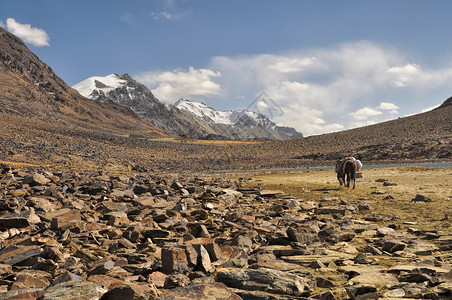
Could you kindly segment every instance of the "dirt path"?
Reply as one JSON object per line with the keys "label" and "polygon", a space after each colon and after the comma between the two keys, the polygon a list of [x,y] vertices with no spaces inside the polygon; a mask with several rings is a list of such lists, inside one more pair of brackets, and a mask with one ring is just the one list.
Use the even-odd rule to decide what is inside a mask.
{"label": "dirt path", "polygon": [[[393,220],[380,222],[386,225],[392,224],[399,227],[412,227],[423,230],[452,231],[452,168],[401,167],[374,169],[362,169],[363,178],[356,179],[356,190],[340,187],[334,171],[282,172],[278,173],[256,174],[250,177],[243,183],[243,187],[252,187],[261,184],[261,189],[280,190],[306,201],[322,202],[326,205],[331,205],[342,202],[347,202],[351,204],[358,204],[364,202],[370,203],[372,212],[385,214],[393,216]],[[412,201],[417,194],[430,198],[432,202],[416,202]]]}

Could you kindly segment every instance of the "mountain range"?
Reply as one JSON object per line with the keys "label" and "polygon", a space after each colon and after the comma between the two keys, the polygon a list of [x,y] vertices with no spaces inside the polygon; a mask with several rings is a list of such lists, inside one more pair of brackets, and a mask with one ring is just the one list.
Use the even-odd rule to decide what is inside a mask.
{"label": "mountain range", "polygon": [[[99,90],[90,96],[95,100],[84,97],[76,90],[70,87],[43,62],[25,46],[22,40],[0,28],[0,161],[50,165],[69,168],[128,171],[165,170],[210,170],[272,168],[288,168],[317,165],[333,165],[338,157],[352,155],[359,156],[364,164],[377,163],[396,163],[414,161],[450,161],[452,157],[452,98],[446,99],[441,106],[428,112],[349,130],[297,139],[258,141],[213,141],[171,138],[180,129],[190,135],[192,130],[205,130],[198,135],[205,137],[211,134],[231,134],[230,128],[243,127],[217,122],[233,123],[249,115],[245,110],[240,113],[215,111],[200,103],[183,100],[178,105],[191,106],[191,112],[159,102],[147,88],[126,75],[113,75],[108,83],[98,79],[91,80],[94,86],[86,85],[87,91]],[[163,126],[172,127],[177,130],[162,131]],[[143,114],[149,114],[149,118],[144,118]],[[126,105],[130,101],[134,106]]]}
{"label": "mountain range", "polygon": [[170,134],[175,133],[180,136],[192,138],[223,139],[281,139],[300,138],[304,136],[293,128],[278,126],[266,116],[246,110],[231,111],[222,111],[211,108],[202,103],[191,101],[187,99],[180,99],[175,105],[165,104],[159,101],[147,87],[135,80],[127,74],[120,75],[112,74],[104,77],[91,77],[73,86],[79,93],[87,98],[104,103],[113,103],[129,107],[139,116],[149,121],[162,130]]}

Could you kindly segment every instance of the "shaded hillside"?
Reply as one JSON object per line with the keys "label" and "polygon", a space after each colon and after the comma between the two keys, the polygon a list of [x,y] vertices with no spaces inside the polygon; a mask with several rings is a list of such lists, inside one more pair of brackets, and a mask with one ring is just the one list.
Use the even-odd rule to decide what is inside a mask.
{"label": "shaded hillside", "polygon": [[51,68],[41,61],[26,46],[19,38],[0,28],[0,113],[42,120],[46,122],[57,122],[64,126],[73,126],[91,130],[104,130],[117,133],[139,132],[151,136],[160,136],[161,134],[155,127],[148,123],[141,121],[130,109],[117,105],[108,105],[94,102],[81,96],[54,73]]}
{"label": "shaded hillside", "polygon": [[446,107],[444,106],[452,105],[452,97],[449,98],[443,103],[439,106],[439,108]]}

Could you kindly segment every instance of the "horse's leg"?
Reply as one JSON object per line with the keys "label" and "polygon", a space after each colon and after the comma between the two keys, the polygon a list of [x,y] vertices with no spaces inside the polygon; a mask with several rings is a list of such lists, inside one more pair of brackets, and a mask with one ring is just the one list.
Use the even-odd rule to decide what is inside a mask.
{"label": "horse's leg", "polygon": [[355,189],[356,172],[356,166],[357,165],[353,164],[351,172],[351,174],[353,181],[353,189]]}
{"label": "horse's leg", "polygon": [[341,187],[344,183],[345,186],[345,183],[342,177],[344,176],[342,176],[343,174],[339,172],[337,174],[337,178],[340,184]]}
{"label": "horse's leg", "polygon": [[347,171],[347,183],[346,187],[349,188],[350,186],[350,175]]}

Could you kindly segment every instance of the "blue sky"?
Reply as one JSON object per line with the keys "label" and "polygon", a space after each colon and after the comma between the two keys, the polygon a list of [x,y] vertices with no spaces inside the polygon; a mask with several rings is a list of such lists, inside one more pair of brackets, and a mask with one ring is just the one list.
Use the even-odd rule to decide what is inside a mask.
{"label": "blue sky", "polygon": [[266,0],[131,0],[127,1],[107,0],[0,0],[0,26],[14,33],[23,39],[34,53],[71,86],[89,77],[127,73],[150,88],[160,101],[173,104],[180,97],[203,102],[216,109],[237,109],[248,108],[266,114],[272,111],[271,118],[278,124],[294,127],[306,135],[318,134],[362,126],[417,113],[438,105],[452,95],[452,41],[450,30],[451,1],[383,0],[376,1]]}

